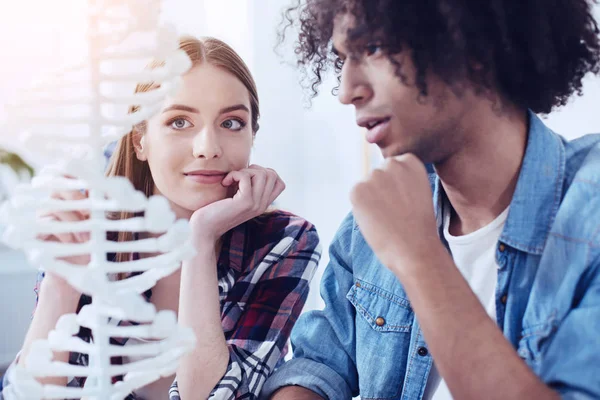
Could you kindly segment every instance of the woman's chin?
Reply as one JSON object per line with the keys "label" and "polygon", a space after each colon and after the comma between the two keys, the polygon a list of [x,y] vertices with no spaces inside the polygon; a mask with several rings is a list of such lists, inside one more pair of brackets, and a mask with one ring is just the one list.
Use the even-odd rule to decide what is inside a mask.
{"label": "woman's chin", "polygon": [[181,207],[186,209],[193,213],[194,212],[209,205],[221,200],[223,200],[227,197],[224,195],[217,197],[218,196],[205,197],[197,199],[192,199],[188,198],[183,201],[178,203]]}
{"label": "woman's chin", "polygon": [[223,200],[229,196],[225,187],[220,190],[204,191],[203,193],[187,190],[177,192],[177,196],[164,196],[168,199],[172,209],[174,211],[178,218],[187,218],[189,219],[194,212],[200,209],[218,201]]}

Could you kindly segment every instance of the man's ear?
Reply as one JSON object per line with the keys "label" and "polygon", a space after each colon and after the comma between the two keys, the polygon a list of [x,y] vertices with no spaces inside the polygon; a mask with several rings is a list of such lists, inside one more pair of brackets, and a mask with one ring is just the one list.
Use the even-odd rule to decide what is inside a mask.
{"label": "man's ear", "polygon": [[138,159],[138,160],[143,161],[147,161],[147,157],[144,146],[145,135],[142,134],[134,130],[132,135],[132,139],[135,152]]}

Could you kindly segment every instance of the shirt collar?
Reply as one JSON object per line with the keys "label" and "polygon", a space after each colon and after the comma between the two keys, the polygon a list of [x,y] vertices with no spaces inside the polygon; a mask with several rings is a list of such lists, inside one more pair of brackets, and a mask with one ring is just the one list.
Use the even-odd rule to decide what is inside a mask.
{"label": "shirt collar", "polygon": [[[519,250],[538,255],[542,253],[561,200],[565,171],[565,148],[561,137],[549,129],[532,111],[528,111],[529,128],[526,149],[515,191],[510,204],[510,210],[500,240],[504,243]],[[438,228],[442,226],[443,216],[443,205],[446,197],[438,176],[434,173],[429,175],[432,187]]]}

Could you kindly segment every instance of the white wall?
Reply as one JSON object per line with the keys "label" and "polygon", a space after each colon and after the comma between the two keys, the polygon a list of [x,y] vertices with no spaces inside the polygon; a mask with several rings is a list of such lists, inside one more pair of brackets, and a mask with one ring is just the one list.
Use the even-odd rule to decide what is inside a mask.
{"label": "white wall", "polygon": [[28,267],[22,253],[10,250],[0,244],[0,319],[3,327],[0,331],[0,371],[11,363],[22,343],[26,329],[29,324],[35,302],[33,289],[35,281],[36,271]]}
{"label": "white wall", "polygon": [[[582,97],[572,97],[569,103],[564,107],[549,115],[546,122],[552,129],[568,138],[575,138],[588,133],[600,133],[600,78],[588,76],[584,81],[584,93]],[[595,14],[596,20],[600,22],[600,4],[595,5]]]}
{"label": "white wall", "polygon": [[[568,105],[549,115],[545,121],[553,130],[570,139],[578,137],[588,133],[600,133],[600,78],[596,77],[587,77],[584,82],[584,97],[572,97]],[[596,7],[600,10],[600,6]]]}

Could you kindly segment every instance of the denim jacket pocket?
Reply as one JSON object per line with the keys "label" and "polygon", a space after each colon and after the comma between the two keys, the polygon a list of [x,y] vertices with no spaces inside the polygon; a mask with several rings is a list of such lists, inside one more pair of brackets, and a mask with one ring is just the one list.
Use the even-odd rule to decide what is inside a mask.
{"label": "denim jacket pocket", "polygon": [[357,312],[368,322],[372,329],[381,332],[410,332],[412,324],[413,314],[410,304],[407,300],[369,283],[358,280],[348,293],[347,298],[354,306]]}
{"label": "denim jacket pocket", "polygon": [[414,316],[408,300],[380,287],[361,280],[357,280],[346,296],[356,310],[356,360],[359,377],[360,395],[363,400],[376,399],[397,399],[401,397],[410,346],[411,332]]}

